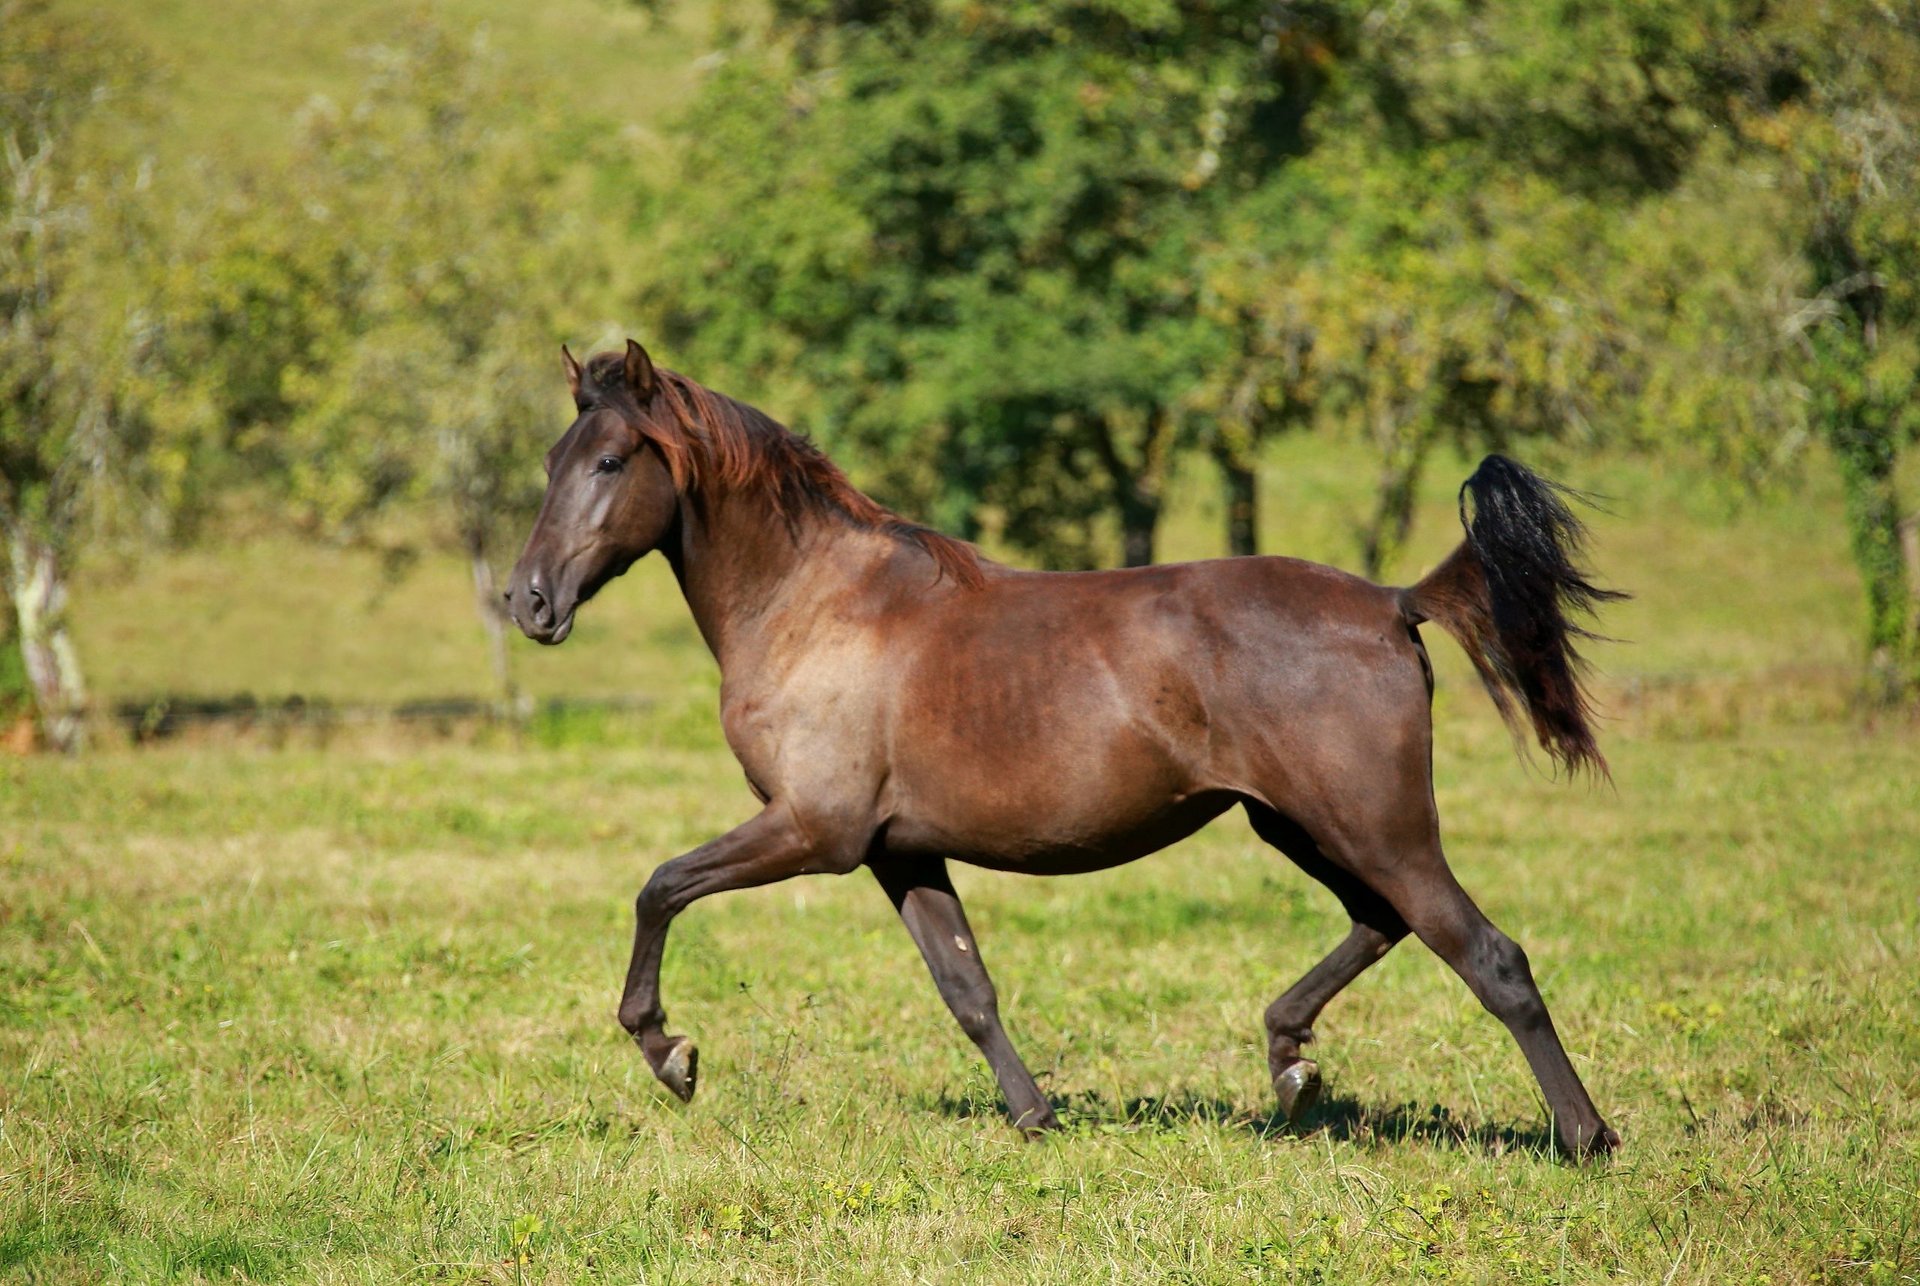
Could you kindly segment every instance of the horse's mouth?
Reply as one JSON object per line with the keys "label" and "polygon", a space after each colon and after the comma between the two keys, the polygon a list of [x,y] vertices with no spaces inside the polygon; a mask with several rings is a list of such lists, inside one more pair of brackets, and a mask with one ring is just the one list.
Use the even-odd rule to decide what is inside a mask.
{"label": "horse's mouth", "polygon": [[538,572],[523,574],[517,566],[515,573],[515,589],[510,592],[508,614],[529,639],[546,646],[556,646],[569,638],[578,610],[594,598],[603,587],[630,567],[636,557],[620,557],[609,561],[577,584],[569,586],[577,559],[564,564],[556,577],[550,579]]}

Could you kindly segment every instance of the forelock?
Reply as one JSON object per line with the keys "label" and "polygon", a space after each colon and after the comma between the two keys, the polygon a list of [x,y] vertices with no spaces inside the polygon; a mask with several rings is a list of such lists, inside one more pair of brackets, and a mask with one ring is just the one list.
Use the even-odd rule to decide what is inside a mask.
{"label": "forelock", "polygon": [[605,392],[625,390],[624,354],[609,351],[596,354],[590,358],[585,367],[586,380],[596,391]]}

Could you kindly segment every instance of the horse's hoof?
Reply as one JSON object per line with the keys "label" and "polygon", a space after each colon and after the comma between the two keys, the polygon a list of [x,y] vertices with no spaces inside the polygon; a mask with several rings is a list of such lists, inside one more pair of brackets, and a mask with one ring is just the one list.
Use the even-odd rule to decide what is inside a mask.
{"label": "horse's hoof", "polygon": [[1586,1143],[1582,1159],[1596,1162],[1606,1160],[1622,1148],[1622,1137],[1613,1129],[1603,1126],[1600,1132]]}
{"label": "horse's hoof", "polygon": [[697,1086],[698,1050],[690,1038],[681,1037],[673,1044],[656,1070],[657,1077],[684,1103],[692,1100]]}
{"label": "horse's hoof", "polygon": [[1023,1115],[1013,1122],[1014,1128],[1026,1142],[1037,1142],[1057,1132],[1063,1127],[1049,1106]]}
{"label": "horse's hoof", "polygon": [[1273,1088],[1282,1111],[1290,1123],[1298,1125],[1318,1101],[1322,1088],[1322,1079],[1316,1062],[1308,1059],[1298,1059],[1284,1068],[1273,1078]]}
{"label": "horse's hoof", "polygon": [[1560,1153],[1575,1164],[1595,1164],[1605,1162],[1622,1148],[1621,1135],[1601,1123],[1597,1132],[1589,1134],[1577,1131],[1570,1134],[1559,1134],[1557,1141]]}

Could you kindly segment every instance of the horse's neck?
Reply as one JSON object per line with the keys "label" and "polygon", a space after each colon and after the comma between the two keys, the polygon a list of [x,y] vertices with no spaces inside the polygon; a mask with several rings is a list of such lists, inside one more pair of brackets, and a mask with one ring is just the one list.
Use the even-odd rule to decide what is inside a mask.
{"label": "horse's neck", "polygon": [[864,535],[820,512],[802,513],[789,524],[759,495],[706,497],[703,504],[683,503],[676,537],[666,551],[695,622],[724,672],[745,669],[764,649],[767,622],[792,602],[819,601],[868,564],[856,548]]}

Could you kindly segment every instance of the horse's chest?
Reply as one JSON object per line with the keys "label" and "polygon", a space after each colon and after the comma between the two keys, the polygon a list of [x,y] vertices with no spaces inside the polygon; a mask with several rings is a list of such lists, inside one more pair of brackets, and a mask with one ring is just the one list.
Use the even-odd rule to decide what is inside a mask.
{"label": "horse's chest", "polygon": [[834,778],[857,777],[882,740],[879,705],[870,687],[854,682],[836,682],[833,676],[801,672],[785,675],[781,681],[723,694],[721,722],[729,746],[757,788],[778,796]]}

